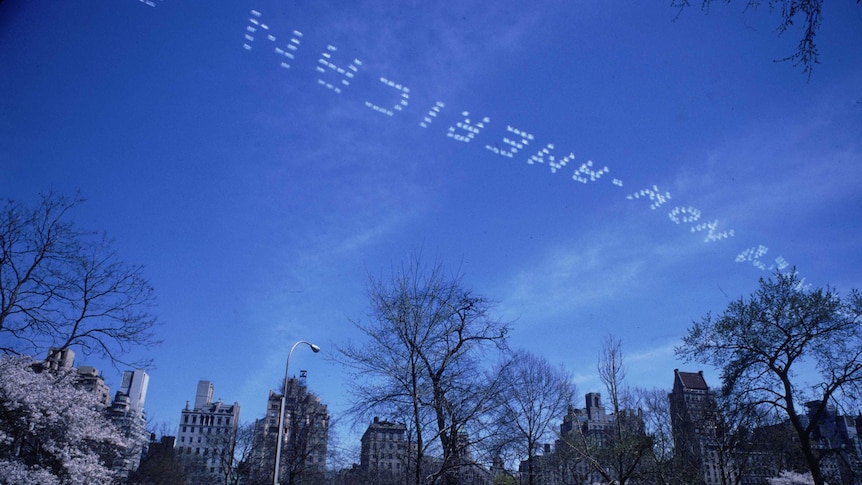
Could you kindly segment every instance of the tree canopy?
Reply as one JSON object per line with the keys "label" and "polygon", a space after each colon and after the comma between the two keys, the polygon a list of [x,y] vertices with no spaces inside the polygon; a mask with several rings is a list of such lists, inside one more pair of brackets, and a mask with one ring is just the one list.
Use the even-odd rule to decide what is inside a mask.
{"label": "tree canopy", "polygon": [[463,286],[460,275],[447,276],[441,264],[426,269],[418,260],[406,264],[389,279],[371,280],[369,291],[371,312],[368,323],[356,323],[367,339],[362,345],[350,344],[339,349],[340,360],[355,371],[356,385],[353,389],[355,415],[363,417],[376,412],[406,423],[410,435],[415,444],[415,454],[409,462],[414,472],[413,483],[422,483],[426,449],[436,443],[442,455],[442,463],[429,473],[445,483],[456,483],[458,470],[469,460],[469,445],[476,442],[477,424],[501,383],[495,378],[489,382],[481,364],[486,351],[505,349],[508,326],[490,317],[490,301]]}
{"label": "tree canopy", "polygon": [[518,459],[526,457],[527,465],[527,477],[525,481],[528,485],[535,483],[534,460],[540,451],[542,443],[551,443],[556,436],[555,427],[557,422],[572,404],[575,390],[571,375],[564,368],[554,366],[542,357],[525,350],[518,350],[497,369],[502,383],[499,401],[494,410],[494,446],[502,457],[510,452]]}
{"label": "tree canopy", "polygon": [[73,387],[75,374],[68,370],[53,372],[35,372],[29,359],[7,356],[0,358],[0,484],[8,485],[31,484],[56,485],[91,483],[110,483],[115,474],[104,464],[128,444],[113,424],[101,414],[97,394]]}
{"label": "tree canopy", "polygon": [[74,346],[85,355],[96,354],[116,363],[140,366],[143,362],[126,362],[124,358],[134,346],[147,346],[156,342],[153,331],[157,319],[150,311],[154,301],[154,291],[143,275],[142,267],[121,262],[107,238],[80,230],[71,220],[71,211],[84,201],[79,197],[71,198],[47,193],[33,208],[12,200],[1,201],[0,216],[0,352],[8,354],[45,355],[50,349],[61,350]]}
{"label": "tree canopy", "polygon": [[776,273],[774,278],[760,280],[759,288],[750,296],[733,301],[717,318],[708,313],[700,322],[695,322],[675,352],[686,361],[696,360],[721,369],[722,395],[733,397],[753,413],[765,406],[789,420],[799,439],[799,444],[816,485],[824,484],[818,455],[812,448],[811,436],[828,407],[857,401],[862,380],[862,330],[859,325],[862,314],[862,298],[856,290],[851,291],[848,297],[842,298],[832,289],[806,289],[794,271],[786,274]]}

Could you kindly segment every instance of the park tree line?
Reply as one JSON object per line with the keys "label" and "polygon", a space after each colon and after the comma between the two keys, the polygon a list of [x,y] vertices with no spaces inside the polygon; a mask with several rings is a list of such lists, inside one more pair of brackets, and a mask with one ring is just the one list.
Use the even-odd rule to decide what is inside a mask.
{"label": "park tree line", "polygon": [[[340,348],[339,360],[354,371],[352,415],[361,422],[378,415],[407,424],[411,455],[405,460],[413,474],[406,483],[465,483],[461,476],[477,461],[514,464],[525,461],[519,474],[524,483],[541,483],[533,466],[545,443],[555,442],[558,456],[569,456],[568,483],[700,483],[703,473],[682,459],[680,436],[675,436],[666,391],[637,389],[627,384],[621,341],[610,335],[601,349],[596,369],[604,387],[612,419],[599,433],[587,432],[573,423],[565,433],[557,425],[576,405],[571,376],[563,369],[551,365],[540,356],[508,347],[506,336],[510,326],[493,318],[490,301],[465,287],[461,274],[447,274],[441,263],[426,267],[415,257],[387,278],[372,279],[369,285],[370,312],[367,319],[354,323],[367,339]],[[731,302],[717,317],[710,313],[692,325],[675,352],[682,360],[712,366],[722,373],[712,415],[718,424],[712,438],[720,463],[721,483],[737,484],[751,467],[765,467],[762,457],[757,463],[748,458],[765,449],[781,463],[770,464],[776,471],[805,472],[816,485],[826,484],[829,455],[815,441],[815,434],[831,408],[853,415],[859,412],[859,384],[862,379],[862,299],[855,289],[843,299],[835,290],[805,287],[794,270],[762,279],[754,294]],[[442,456],[431,467],[414,464],[430,463],[428,456]]]}
{"label": "park tree line", "polygon": [[[405,425],[409,445],[401,484],[467,484],[491,462],[497,465],[499,484],[518,476],[529,484],[545,483],[536,463],[546,461],[543,444],[555,442],[570,484],[586,479],[608,483],[698,483],[698,472],[680,459],[683,444],[674,433],[666,391],[637,389],[627,383],[621,340],[609,335],[601,348],[596,368],[612,420],[598,433],[588,433],[576,425],[576,392],[569,372],[526,350],[510,348],[506,337],[512,325],[494,318],[492,300],[470,289],[459,272],[449,273],[441,262],[427,266],[416,256],[386,276],[369,278],[369,315],[353,322],[364,338],[339,347],[337,360],[353,373],[351,418],[361,423],[376,415]],[[0,361],[0,483],[75,483],[83,472],[106,484],[115,479],[105,465],[113,452],[124,447],[123,438],[91,412],[96,406],[77,394],[67,375],[38,372],[26,356],[72,347],[129,366],[129,351],[154,344],[153,291],[139,267],[121,262],[106,237],[82,231],[71,222],[69,213],[83,201],[48,193],[33,207],[7,200],[0,215],[0,349],[5,355]],[[833,288],[808,288],[792,270],[761,279],[757,291],[692,324],[676,351],[684,361],[716,367],[722,376],[713,413],[722,418],[715,435],[717,453],[727,455],[721,483],[737,483],[748,465],[745,451],[766,444],[786,446],[779,469],[808,475],[815,485],[831,483],[826,464],[831,456],[814,442],[819,419],[836,409],[848,414],[858,413],[862,363],[862,298],[855,289],[843,297]],[[226,460],[236,467],[247,465],[253,454],[242,442],[233,449],[243,455]],[[754,429],[773,430],[780,438],[751,434]],[[225,473],[225,484],[236,480],[236,468]],[[572,425],[563,433],[559,421]]]}

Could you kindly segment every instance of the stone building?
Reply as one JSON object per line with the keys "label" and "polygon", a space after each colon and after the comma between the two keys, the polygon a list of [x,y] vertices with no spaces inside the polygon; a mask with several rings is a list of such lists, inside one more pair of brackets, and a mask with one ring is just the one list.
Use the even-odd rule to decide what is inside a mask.
{"label": "stone building", "polygon": [[76,353],[70,349],[62,349],[50,348],[45,360],[36,364],[39,370],[53,372],[66,371],[75,372],[75,386],[96,395],[103,413],[118,429],[127,440],[127,446],[119,451],[118,455],[108,459],[106,465],[116,471],[123,477],[127,477],[138,468],[142,457],[146,452],[150,436],[146,429],[146,416],[144,408],[149,381],[149,377],[144,369],[128,370],[123,373],[120,388],[111,400],[110,389],[104,381],[102,374],[93,366],[74,367]]}
{"label": "stone building", "polygon": [[190,407],[188,400],[181,413],[176,442],[177,456],[184,465],[192,483],[199,484],[226,483],[226,478],[231,472],[240,412],[239,403],[228,404],[220,400],[213,402],[214,384],[207,380],[201,380],[198,384],[194,405]]}
{"label": "stone building", "polygon": [[[605,483],[609,480],[616,480],[620,474],[624,474],[628,483],[647,483],[641,475],[641,463],[647,463],[646,455],[651,453],[651,442],[646,435],[643,414],[640,409],[622,409],[616,414],[605,408],[600,393],[590,392],[585,395],[585,408],[569,408],[560,427],[560,437],[553,448],[548,444],[543,445],[543,453],[534,457],[532,469],[533,483],[545,485],[589,485],[595,483]],[[522,483],[529,483],[530,468],[528,461],[522,461],[519,468]],[[626,470],[616,470],[622,464]]]}
{"label": "stone building", "polygon": [[106,415],[118,428],[128,441],[128,445],[114,461],[112,468],[120,472],[121,476],[127,476],[137,469],[143,456],[146,452],[150,436],[146,429],[147,422],[144,407],[149,381],[149,377],[144,369],[137,369],[133,371],[124,371],[120,388],[116,393],[111,404],[106,410]]}
{"label": "stone building", "polygon": [[249,472],[253,481],[268,476],[271,482],[276,458],[276,446],[282,397],[285,403],[279,474],[279,483],[297,483],[298,476],[310,484],[322,480],[325,475],[329,424],[330,417],[327,406],[323,404],[318,396],[308,391],[306,382],[307,374],[301,370],[299,378],[293,377],[288,379],[284,395],[270,390],[268,398],[265,417],[256,421],[254,434],[253,467]]}
{"label": "stone building", "polygon": [[111,395],[109,386],[105,383],[102,375],[95,367],[89,366],[81,366],[77,368],[76,386],[97,395],[99,402],[106,407],[110,406],[111,402]]}
{"label": "stone building", "polygon": [[[360,467],[366,476],[375,477],[375,483],[398,482],[397,477],[404,477],[407,473],[409,466],[408,460],[410,455],[407,451],[406,428],[404,424],[390,422],[374,417],[373,421],[368,427],[361,438]],[[403,478],[399,481],[403,482]]]}
{"label": "stone building", "polygon": [[816,418],[812,436],[813,447],[821,458],[821,470],[825,478],[830,484],[855,485],[862,483],[862,441],[859,436],[857,427],[861,424],[862,418],[843,415],[839,414],[834,405],[827,406],[820,416],[816,416],[816,410],[819,406],[820,401],[806,403],[807,410],[806,418],[809,423]]}
{"label": "stone building", "polygon": [[669,395],[671,419],[675,453],[686,470],[690,470],[697,476],[690,478],[701,480],[707,485],[720,485],[734,481],[737,470],[734,454],[736,450],[727,446],[726,425],[717,403],[715,393],[708,386],[701,371],[696,373],[679,371],[675,368],[673,389]]}

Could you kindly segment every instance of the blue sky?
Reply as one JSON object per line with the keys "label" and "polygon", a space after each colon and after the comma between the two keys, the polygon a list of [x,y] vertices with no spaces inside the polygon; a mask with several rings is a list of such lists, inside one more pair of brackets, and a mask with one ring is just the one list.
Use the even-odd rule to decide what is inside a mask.
{"label": "blue sky", "polygon": [[[495,316],[513,322],[510,345],[528,349],[566,367],[577,377],[580,394],[599,389],[595,364],[605,334],[621,336],[632,386],[670,387],[673,368],[699,369],[674,359],[672,350],[692,321],[751,291],[772,266],[794,265],[813,286],[831,285],[844,293],[860,286],[862,258],[862,10],[852,2],[828,2],[818,40],[822,59],[810,80],[789,62],[773,62],[794,52],[798,31],[777,35],[778,16],[764,8],[743,14],[741,5],[716,4],[707,16],[695,8],[679,15],[664,2],[577,1],[465,2],[435,6],[420,2],[155,1],[153,7],[135,0],[44,2],[4,1],[0,13],[0,196],[33,203],[41,192],[81,193],[88,201],[74,213],[79,226],[108,233],[124,261],[141,264],[157,292],[161,345],[146,354],[155,360],[146,407],[151,421],[174,427],[199,378],[213,380],[218,398],[241,403],[243,421],[261,417],[268,390],[279,387],[288,348],[301,338],[321,345],[321,355],[297,349],[291,374],[307,368],[309,384],[337,418],[348,402],[345,371],[324,357],[337,345],[360,339],[350,322],[366,319],[368,276],[384,277],[413,252],[464,273],[465,284],[495,301]],[[512,148],[507,138],[522,146],[510,159],[494,152]],[[106,379],[115,390],[120,378],[106,367]],[[348,423],[340,423],[338,432],[349,437]]]}

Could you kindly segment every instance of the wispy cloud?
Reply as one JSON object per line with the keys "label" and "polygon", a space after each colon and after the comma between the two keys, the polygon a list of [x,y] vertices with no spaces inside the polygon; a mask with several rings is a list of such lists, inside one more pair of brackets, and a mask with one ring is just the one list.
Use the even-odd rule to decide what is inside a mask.
{"label": "wispy cloud", "polygon": [[634,215],[629,220],[621,219],[608,222],[579,237],[547,247],[532,258],[515,265],[494,293],[500,297],[502,313],[514,316],[528,315],[532,321],[540,321],[565,315],[576,315],[586,307],[607,304],[617,301],[626,294],[635,294],[657,276],[663,274],[663,268],[669,265],[678,264],[679,260],[698,255],[709,248],[682,231],[671,239],[658,239],[668,234],[655,231],[655,226],[672,224],[660,218],[647,218]]}

